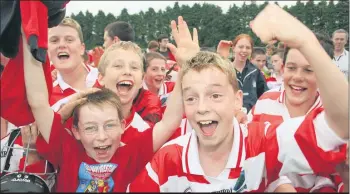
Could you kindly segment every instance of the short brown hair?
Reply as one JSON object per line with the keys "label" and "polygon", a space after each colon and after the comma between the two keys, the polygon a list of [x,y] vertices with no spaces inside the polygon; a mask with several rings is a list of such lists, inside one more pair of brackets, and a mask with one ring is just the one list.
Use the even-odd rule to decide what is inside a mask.
{"label": "short brown hair", "polygon": [[123,120],[122,109],[120,98],[112,91],[106,88],[102,88],[102,89],[96,92],[87,95],[86,98],[87,100],[78,105],[74,108],[73,115],[73,127],[78,128],[79,117],[80,109],[84,106],[89,105],[93,105],[101,107],[102,105],[107,104],[112,106],[117,110],[118,114],[118,118],[120,122]]}
{"label": "short brown hair", "polygon": [[98,67],[99,72],[103,75],[105,75],[105,71],[109,63],[109,62],[107,59],[109,54],[114,51],[120,49],[125,50],[129,50],[134,52],[140,56],[141,62],[141,67],[143,70],[143,56],[141,48],[136,44],[132,42],[128,41],[120,41],[120,42],[112,44],[111,46],[106,49],[104,53],[101,57]]}
{"label": "short brown hair", "polygon": [[63,19],[59,25],[60,26],[67,26],[72,28],[76,30],[78,34],[79,38],[82,43],[84,43],[83,35],[81,27],[79,23],[75,20],[71,18],[67,17]]}
{"label": "short brown hair", "polygon": [[150,53],[146,53],[145,56],[145,70],[147,69],[150,63],[153,59],[160,59],[165,61],[166,62],[167,60],[163,55],[157,52],[148,52]]}
{"label": "short brown hair", "polygon": [[239,90],[236,74],[235,70],[233,66],[229,61],[224,59],[219,55],[213,52],[205,51],[201,51],[194,56],[194,57],[187,61],[185,67],[183,67],[183,77],[190,70],[195,70],[193,71],[199,72],[205,69],[211,68],[215,68],[226,74],[227,77],[229,82],[232,86],[235,92]]}
{"label": "short brown hair", "polygon": [[158,48],[159,47],[159,43],[157,41],[153,40],[149,42],[148,45],[148,49]]}

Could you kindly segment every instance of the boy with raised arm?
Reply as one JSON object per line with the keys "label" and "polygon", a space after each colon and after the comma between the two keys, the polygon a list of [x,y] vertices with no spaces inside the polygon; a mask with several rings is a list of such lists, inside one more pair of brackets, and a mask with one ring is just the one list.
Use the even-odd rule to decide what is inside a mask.
{"label": "boy with raised arm", "polygon": [[[162,121],[158,122],[153,129],[147,129],[142,135],[126,145],[122,146],[120,140],[125,128],[125,122],[122,113],[120,98],[113,92],[107,89],[91,89],[73,95],[71,101],[75,102],[73,105],[79,104],[74,108],[73,115],[73,136],[69,135],[62,125],[62,120],[65,120],[69,114],[64,114],[64,119],[52,110],[47,99],[47,91],[46,84],[41,64],[30,56],[29,48],[25,47],[24,58],[25,63],[24,67],[27,98],[41,135],[37,141],[37,148],[39,153],[53,164],[56,169],[59,169],[56,192],[125,192],[127,186],[151,158],[153,154],[167,141],[174,131],[179,125],[181,118],[177,119],[172,117],[171,112],[182,112],[182,97],[180,88],[176,85],[172,96],[168,99],[171,103],[168,107],[169,111],[165,111]],[[67,106],[72,105],[70,102]]]}
{"label": "boy with raised arm", "polygon": [[[322,108],[314,112],[305,119],[301,117],[288,119],[281,124],[250,123],[246,131],[234,118],[234,111],[242,105],[242,93],[237,88],[234,73],[227,62],[222,60],[216,54],[200,52],[190,58],[183,69],[182,81],[183,99],[185,113],[194,129],[193,132],[169,142],[159,150],[138,177],[129,185],[128,190],[132,192],[138,191],[183,192],[234,192],[263,191],[267,190],[276,192],[296,190],[292,187],[296,181],[285,176],[289,174],[326,174],[335,172],[335,165],[345,160],[345,152],[337,151],[340,146],[346,143],[343,139],[348,138],[347,109],[343,108],[336,114],[329,108],[329,104],[324,103],[327,119],[322,119],[325,113]],[[331,66],[331,60],[323,50],[310,30],[309,30],[293,17],[275,5],[268,5],[252,23],[253,30],[265,43],[275,38],[286,43],[290,47],[301,51],[312,64],[324,63]],[[191,43],[186,37],[190,36],[188,31],[182,32],[187,26],[179,19],[179,28],[177,32],[176,24],[172,22],[173,34],[178,47],[177,57],[189,50]],[[265,132],[271,130],[279,131],[283,129],[295,134],[286,138],[283,143],[291,145],[276,157],[274,150],[277,146],[270,137],[265,137]],[[347,107],[347,100],[343,97],[333,105],[340,107]],[[341,91],[348,91],[346,82],[339,79]],[[316,66],[317,76],[322,77],[329,75],[322,73],[322,68]],[[333,90],[322,85],[319,90],[326,92]],[[315,162],[308,163],[310,157],[313,157]],[[339,74],[339,70],[332,69],[334,73]],[[292,143],[291,138],[295,138],[297,143]],[[211,77],[206,80],[200,79],[204,77]],[[181,33],[181,38],[175,38]],[[265,172],[265,161],[267,174]]]}

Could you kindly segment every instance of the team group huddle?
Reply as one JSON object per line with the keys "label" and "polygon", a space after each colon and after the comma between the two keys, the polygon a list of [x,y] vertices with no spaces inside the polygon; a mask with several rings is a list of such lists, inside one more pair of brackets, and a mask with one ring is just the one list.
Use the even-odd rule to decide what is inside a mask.
{"label": "team group huddle", "polygon": [[[269,4],[249,23],[252,30],[265,44],[282,42],[286,47],[272,54],[275,71],[273,80],[268,81],[259,67],[250,63],[249,56],[258,63],[259,50],[252,53],[253,41],[249,35],[241,34],[232,41],[221,40],[217,52],[201,51],[197,29],[189,29],[184,17],[180,16],[170,23],[172,36],[176,45],[166,42],[160,47],[166,47],[167,54],[149,50],[145,53],[134,42],[112,35],[116,31],[113,23],[105,28],[104,47],[94,49],[91,62],[85,62],[83,56],[87,56],[80,25],[72,18],[65,18],[56,26],[48,29],[48,60],[45,64],[33,58],[27,36],[21,36],[25,93],[27,108],[35,122],[21,127],[11,125],[11,120],[2,115],[1,126],[1,192],[39,192],[37,183],[29,179],[27,175],[34,175],[44,183],[39,187],[51,192],[348,192],[348,170],[347,147],[349,135],[348,92],[348,80],[333,62],[333,45],[326,37],[313,32],[291,15],[275,4]],[[5,83],[11,65],[17,65],[15,60],[9,59],[2,73],[1,82]],[[234,50],[235,56],[233,60],[228,59],[230,47]],[[175,62],[167,68],[168,54]],[[120,28],[128,23],[117,23]],[[131,30],[129,36],[135,36]],[[33,186],[25,186],[33,182]]]}

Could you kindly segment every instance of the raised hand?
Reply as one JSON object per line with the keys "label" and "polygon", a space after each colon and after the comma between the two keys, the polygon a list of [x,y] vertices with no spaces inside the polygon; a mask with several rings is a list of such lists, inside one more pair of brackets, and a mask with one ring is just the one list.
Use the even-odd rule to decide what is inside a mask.
{"label": "raised hand", "polygon": [[95,88],[90,88],[88,89],[75,94],[71,95],[69,100],[66,104],[62,105],[58,112],[61,116],[62,123],[63,123],[69,118],[72,116],[74,108],[81,103],[85,101],[86,101],[86,99],[85,97],[89,94],[99,91],[101,89]]}
{"label": "raised hand", "polygon": [[96,67],[98,67],[99,62],[102,55],[103,55],[104,51],[102,47],[95,47],[92,52],[92,54],[95,68]]}
{"label": "raised hand", "polygon": [[218,45],[217,49],[217,53],[221,56],[226,59],[229,57],[229,53],[230,49],[231,48],[233,43],[231,42],[233,41],[221,40]]}
{"label": "raised hand", "polygon": [[177,45],[177,47],[170,43],[167,45],[170,50],[174,55],[179,65],[181,66],[188,60],[192,57],[196,55],[200,50],[199,44],[198,41],[198,35],[197,30],[195,27],[193,30],[193,36],[191,36],[191,34],[189,30],[186,22],[184,21],[182,16],[178,16],[178,26],[176,26],[176,23],[173,19],[171,22],[172,35]]}
{"label": "raised hand", "polygon": [[271,3],[264,8],[256,17],[252,22],[251,20],[250,26],[255,34],[260,38],[262,42],[266,43],[270,43],[278,40],[283,42],[289,47],[298,49],[304,45],[304,43],[307,44],[306,42],[310,40],[315,40],[317,41],[311,30],[310,30],[303,24],[294,17],[275,4]]}

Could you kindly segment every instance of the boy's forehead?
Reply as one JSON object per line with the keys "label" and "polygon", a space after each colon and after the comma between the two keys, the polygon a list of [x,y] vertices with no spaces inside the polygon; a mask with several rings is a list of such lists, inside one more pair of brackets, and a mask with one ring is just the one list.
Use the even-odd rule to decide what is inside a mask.
{"label": "boy's forehead", "polygon": [[266,55],[264,54],[259,54],[255,55],[256,56],[252,59],[255,59],[260,58],[258,59],[266,58]]}
{"label": "boy's forehead", "polygon": [[219,87],[227,85],[228,83],[227,75],[225,74],[221,71],[216,68],[207,68],[205,69],[200,70],[202,71],[198,71],[191,69],[183,76],[182,84],[182,88],[188,90],[192,88],[196,87],[196,85],[204,85],[207,87]]}
{"label": "boy's forehead", "polygon": [[[110,51],[107,57],[108,58],[110,62],[115,62],[117,61],[122,62],[126,62],[130,61],[139,62],[141,61],[141,59],[137,53],[135,51],[122,49],[123,48],[117,48],[117,49]],[[130,57],[127,55],[135,55],[138,57]]]}
{"label": "boy's forehead", "polygon": [[72,27],[68,26],[55,26],[57,27],[50,28],[49,31],[49,37],[54,36],[78,36],[78,34],[77,30]]}

